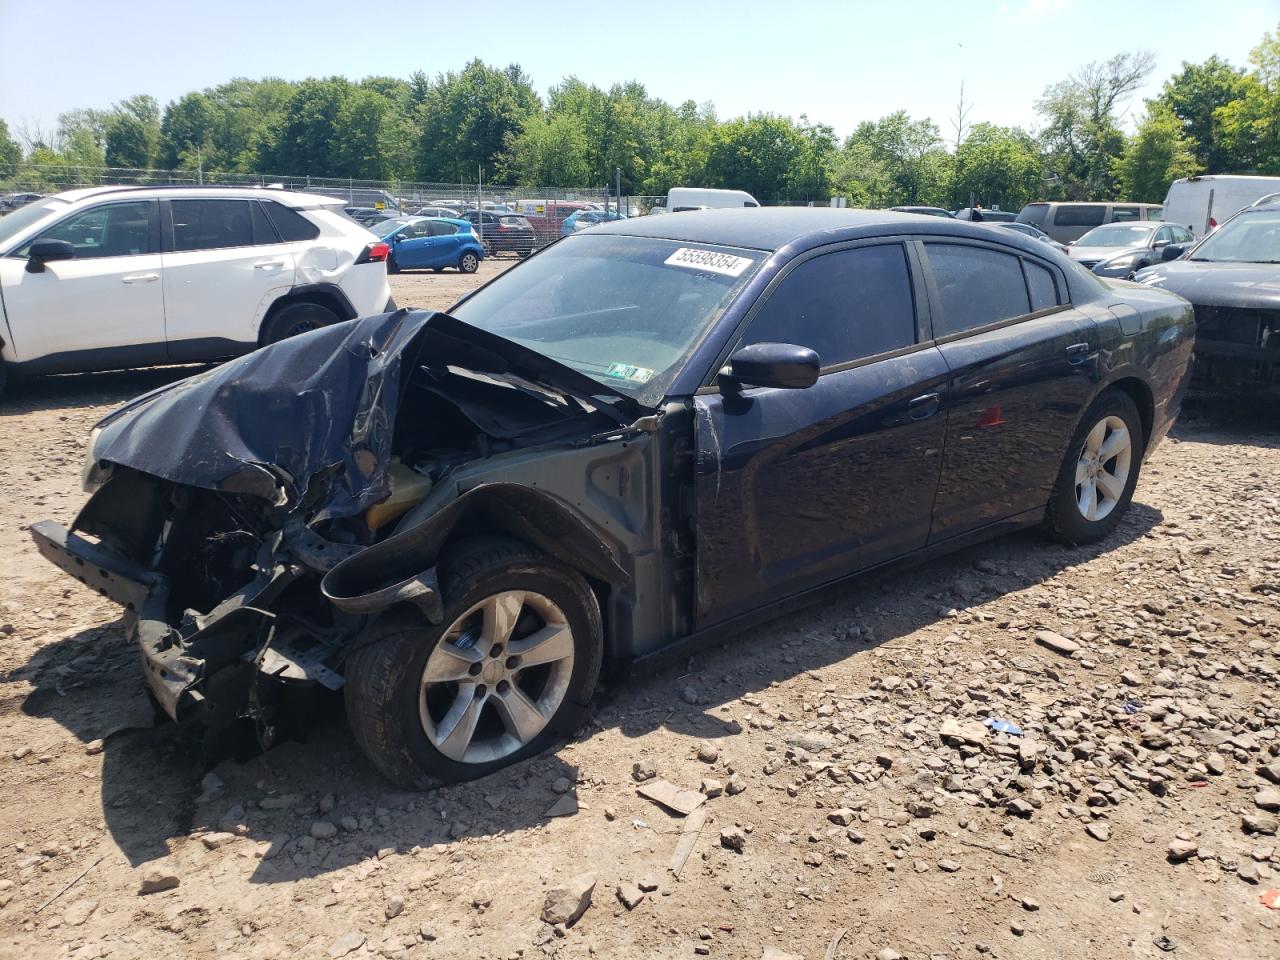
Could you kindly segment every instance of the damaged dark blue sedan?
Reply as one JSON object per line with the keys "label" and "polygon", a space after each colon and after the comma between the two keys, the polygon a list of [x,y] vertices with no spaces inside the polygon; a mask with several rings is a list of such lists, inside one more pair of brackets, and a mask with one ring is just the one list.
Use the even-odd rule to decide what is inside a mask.
{"label": "damaged dark blue sedan", "polygon": [[266,746],[292,729],[323,690],[342,690],[355,739],[386,777],[405,785],[473,778],[537,752],[579,724],[602,670],[653,662],[781,613],[854,575],[1035,524],[1067,543],[1097,542],[1115,527],[1129,505],[1142,461],[1172,425],[1186,384],[1194,332],[1190,305],[1165,291],[1100,281],[1038,241],[964,222],[882,212],[764,208],[633,219],[594,228],[559,242],[464,298],[447,315],[405,311],[338,324],[280,343],[133,401],[97,426],[85,471],[91,498],[69,529],[45,520],[32,529],[44,556],[125,607],[152,696],[169,716],[214,730],[252,723]]}

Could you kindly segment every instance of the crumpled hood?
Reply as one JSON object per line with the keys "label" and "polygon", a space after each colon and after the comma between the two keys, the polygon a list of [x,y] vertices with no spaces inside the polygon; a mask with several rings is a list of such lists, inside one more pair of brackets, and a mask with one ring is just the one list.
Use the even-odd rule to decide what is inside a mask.
{"label": "crumpled hood", "polygon": [[409,373],[420,363],[463,367],[476,372],[513,375],[549,389],[588,400],[621,420],[644,411],[634,400],[537,353],[441,313],[402,310],[332,325],[274,344],[131,401],[100,422],[93,457],[186,485],[259,496],[292,508],[307,501],[320,474],[327,478],[317,516],[339,517],[357,514],[390,492],[387,477],[395,420]]}
{"label": "crumpled hood", "polygon": [[1263,309],[1280,309],[1280,265],[1274,264],[1203,262],[1188,260],[1175,260],[1155,265],[1139,272],[1136,279],[1140,283],[1165,289],[1178,294],[1195,304],[1210,306],[1239,307]]}

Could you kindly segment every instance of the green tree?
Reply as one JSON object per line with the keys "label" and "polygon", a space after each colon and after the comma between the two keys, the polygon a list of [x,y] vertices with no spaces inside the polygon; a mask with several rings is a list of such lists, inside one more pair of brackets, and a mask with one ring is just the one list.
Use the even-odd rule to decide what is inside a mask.
{"label": "green tree", "polygon": [[1221,122],[1216,116],[1219,109],[1245,96],[1250,84],[1244,70],[1236,68],[1214,55],[1200,65],[1183,62],[1181,71],[1166,81],[1156,103],[1173,114],[1181,124],[1184,140],[1201,168],[1211,173],[1229,172],[1238,166],[1237,158],[1233,157],[1220,138]]}
{"label": "green tree", "polygon": [[[843,150],[844,157],[838,163],[845,196],[852,203],[860,203],[863,195],[870,206],[885,206],[909,204],[942,205],[947,201],[947,185],[950,178],[952,159],[943,146],[938,127],[929,119],[912,120],[905,111],[898,111],[876,121],[862,121],[846,141]],[[849,176],[858,163],[865,168],[867,179],[864,189],[850,183]]]}
{"label": "green tree", "polygon": [[289,99],[284,109],[283,122],[270,152],[277,171],[296,175],[330,176],[337,167],[341,133],[340,118],[350,94],[350,83],[340,76],[323,79],[310,78],[302,82]]}
{"label": "green tree", "polygon": [[1195,174],[1201,167],[1192,149],[1192,141],[1185,133],[1185,123],[1168,107],[1156,101],[1152,103],[1137,132],[1127,143],[1123,153],[1115,162],[1114,176],[1119,188],[1119,195],[1129,200],[1144,202],[1162,202],[1171,182]]}
{"label": "green tree", "polygon": [[950,190],[950,202],[956,206],[968,206],[972,200],[988,208],[998,207],[1009,210],[1019,210],[1026,203],[1042,193],[1041,159],[1034,139],[1022,129],[1001,127],[987,123],[974,124],[955,152]]}
{"label": "green tree", "polygon": [[539,118],[532,120],[512,143],[510,154],[510,169],[519,184],[524,186],[571,187],[590,183],[591,173],[589,167],[587,138],[578,117],[561,112],[545,119]]}
{"label": "green tree", "polygon": [[1106,61],[1089,63],[1065,80],[1048,88],[1037,104],[1037,110],[1048,122],[1040,138],[1049,169],[1057,179],[1057,186],[1052,192],[1058,199],[1108,199],[1114,196],[1113,161],[1122,152],[1125,140],[1119,126],[1119,110],[1133,95],[1153,69],[1154,59],[1149,52],[1120,53]]}
{"label": "green tree", "polygon": [[341,103],[335,125],[329,175],[371,179],[389,179],[394,171],[385,150],[388,144],[387,129],[393,108],[387,98],[374,90],[361,87],[349,93]]}
{"label": "green tree", "polygon": [[105,122],[105,160],[108,166],[132,168],[151,168],[155,166],[159,156],[161,129],[160,109],[156,100],[148,95],[137,95],[119,103],[108,113]]}
{"label": "green tree", "polygon": [[788,197],[790,167],[805,148],[804,138],[791,119],[765,113],[740,117],[718,125],[711,135],[705,172],[706,186],[746,190],[763,203],[775,203]]}
{"label": "green tree", "polygon": [[0,117],[0,179],[10,178],[15,175],[18,165],[22,159],[22,149],[15,139],[11,136],[6,122]]}
{"label": "green tree", "polygon": [[1253,172],[1267,174],[1280,174],[1280,29],[1274,34],[1267,32],[1258,47],[1251,51],[1249,59],[1254,69],[1246,76],[1242,97],[1215,110],[1214,120],[1220,131],[1222,146],[1236,159],[1238,172]]}
{"label": "green tree", "polygon": [[421,179],[442,181],[473,180],[480,169],[488,181],[506,167],[505,151],[530,120],[540,112],[541,103],[529,79],[516,64],[501,70],[490,67],[477,59],[472,61],[460,72],[440,75],[425,93],[425,99],[419,109],[420,131],[417,170]]}

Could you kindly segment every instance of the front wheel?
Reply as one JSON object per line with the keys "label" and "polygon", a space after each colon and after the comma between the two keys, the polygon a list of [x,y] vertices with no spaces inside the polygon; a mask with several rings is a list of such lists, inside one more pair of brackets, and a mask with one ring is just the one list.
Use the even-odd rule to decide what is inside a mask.
{"label": "front wheel", "polygon": [[398,274],[401,272],[401,268],[393,252],[388,256],[386,261],[388,274]]}
{"label": "front wheel", "polygon": [[462,254],[458,263],[458,267],[459,271],[465,274],[471,274],[477,272],[479,260],[474,251],[468,250]]}
{"label": "front wheel", "polygon": [[524,543],[506,538],[486,537],[469,541],[443,558],[439,565],[445,615],[439,626],[415,619],[398,619],[357,649],[347,662],[345,692],[348,721],[358,744],[381,773],[400,786],[459,782],[483,776],[537,753],[580,724],[598,678],[602,656],[601,614],[594,594],[578,573]]}
{"label": "front wheel", "polygon": [[1109,389],[1099,396],[1083,417],[1070,445],[1058,476],[1046,513],[1046,527],[1055,538],[1070,545],[1093,543],[1104,539],[1118,525],[1129,506],[1138,477],[1145,444],[1141,420],[1133,400],[1120,389]]}

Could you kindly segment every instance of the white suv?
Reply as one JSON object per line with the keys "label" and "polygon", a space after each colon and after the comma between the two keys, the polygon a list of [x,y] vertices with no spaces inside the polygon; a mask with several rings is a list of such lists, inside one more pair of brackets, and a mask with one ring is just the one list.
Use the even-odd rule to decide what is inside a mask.
{"label": "white suv", "polygon": [[270,189],[202,187],[102,187],[69,191],[40,199],[0,219],[0,390],[8,372],[43,373],[99,370],[228,358],[318,326],[393,309],[386,271],[387,245],[343,214],[340,199]]}

